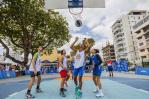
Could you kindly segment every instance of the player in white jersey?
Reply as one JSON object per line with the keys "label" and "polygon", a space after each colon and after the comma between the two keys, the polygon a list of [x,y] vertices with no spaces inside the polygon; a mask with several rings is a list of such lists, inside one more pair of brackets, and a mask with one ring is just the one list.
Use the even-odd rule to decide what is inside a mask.
{"label": "player in white jersey", "polygon": [[[73,43],[70,48],[76,52],[76,54],[74,58],[74,69],[73,74],[74,78],[74,82],[76,86],[75,90],[75,94],[80,97],[82,96],[82,90],[81,92],[82,88],[82,84],[83,84],[82,80],[84,72],[85,58],[85,52],[86,48],[84,44],[81,44],[79,50],[76,50],[74,46],[77,41],[78,41],[78,37],[76,37],[75,41]],[[78,80],[79,78],[79,82]]]}
{"label": "player in white jersey", "polygon": [[66,54],[66,51],[64,50],[61,51],[61,55],[62,56],[58,57],[58,67],[61,78],[60,89],[60,94],[62,97],[66,97],[66,96],[64,92],[68,90],[64,89],[65,82],[66,84],[68,79],[69,79],[68,70],[67,72],[68,66]]}
{"label": "player in white jersey", "polygon": [[34,54],[32,61],[32,64],[31,64],[29,69],[31,77],[31,78],[28,85],[28,89],[26,94],[26,98],[29,99],[34,98],[36,97],[32,95],[31,92],[32,87],[34,82],[35,82],[35,77],[36,75],[38,79],[37,82],[36,92],[39,93],[43,92],[42,91],[40,88],[41,78],[40,74],[41,64],[41,54],[43,50],[42,46],[41,48],[40,46],[38,49],[38,52]]}

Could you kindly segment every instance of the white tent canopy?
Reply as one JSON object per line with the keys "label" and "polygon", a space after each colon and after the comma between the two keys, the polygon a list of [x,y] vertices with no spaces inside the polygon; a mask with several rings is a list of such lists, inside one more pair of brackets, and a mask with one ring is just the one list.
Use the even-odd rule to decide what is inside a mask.
{"label": "white tent canopy", "polygon": [[5,63],[15,65],[17,65],[17,63],[16,63],[11,60],[7,58],[4,62]]}

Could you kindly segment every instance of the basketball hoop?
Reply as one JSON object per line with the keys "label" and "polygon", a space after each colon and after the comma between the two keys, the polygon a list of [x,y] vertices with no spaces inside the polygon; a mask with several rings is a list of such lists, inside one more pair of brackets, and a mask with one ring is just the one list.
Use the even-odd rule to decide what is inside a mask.
{"label": "basketball hoop", "polygon": [[83,11],[83,0],[68,0],[68,6],[70,15],[71,14],[75,21],[75,25],[78,27],[82,26],[81,15]]}
{"label": "basketball hoop", "polygon": [[69,13],[71,14],[75,21],[75,25],[78,27],[81,27],[82,26],[81,15],[83,11],[83,8],[69,8]]}
{"label": "basketball hoop", "polygon": [[[69,10],[70,14],[75,15],[81,15],[83,11],[83,8],[69,8]],[[79,9],[81,11],[75,11],[74,13],[74,9]]]}

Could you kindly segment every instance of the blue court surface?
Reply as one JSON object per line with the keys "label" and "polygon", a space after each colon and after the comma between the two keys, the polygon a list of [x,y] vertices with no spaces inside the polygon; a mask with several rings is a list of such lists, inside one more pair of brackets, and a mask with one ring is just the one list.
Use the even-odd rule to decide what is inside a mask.
{"label": "blue court surface", "polygon": [[[101,99],[149,99],[149,93],[146,91],[145,91],[131,87],[130,86],[107,79],[102,79],[103,89],[103,91],[105,96],[103,97],[98,98]],[[32,92],[36,97],[35,99],[75,99],[74,88],[74,84],[72,80],[69,81],[69,87],[66,89],[68,90],[66,94],[67,94],[67,97],[63,98],[64,97],[60,97],[59,92],[59,86],[60,80],[56,79],[52,80],[46,80],[42,82],[41,87],[44,92],[39,94],[35,93],[35,85]],[[81,99],[97,99],[92,91],[93,89],[94,91],[94,86],[92,80],[86,79],[88,80],[84,80],[83,89],[83,95]],[[24,98],[26,90],[26,89],[19,92],[14,93],[8,96],[7,99],[24,99],[25,97]]]}

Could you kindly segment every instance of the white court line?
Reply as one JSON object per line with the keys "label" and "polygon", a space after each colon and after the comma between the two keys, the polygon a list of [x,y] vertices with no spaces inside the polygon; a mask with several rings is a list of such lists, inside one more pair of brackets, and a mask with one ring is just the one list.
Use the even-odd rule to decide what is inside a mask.
{"label": "white court line", "polygon": [[111,81],[116,82],[122,85],[124,85],[130,88],[132,88],[139,91],[144,93],[149,94],[149,91],[148,91],[141,89],[136,88],[126,84],[120,83],[121,82],[111,80]]}
{"label": "white court line", "polygon": [[28,89],[24,89],[24,90],[19,91],[12,94],[5,98],[7,99],[16,95]]}
{"label": "white court line", "polygon": [[[144,90],[142,89],[138,89],[139,91],[149,94],[149,91]],[[137,89],[137,88],[136,87],[136,89]]]}

